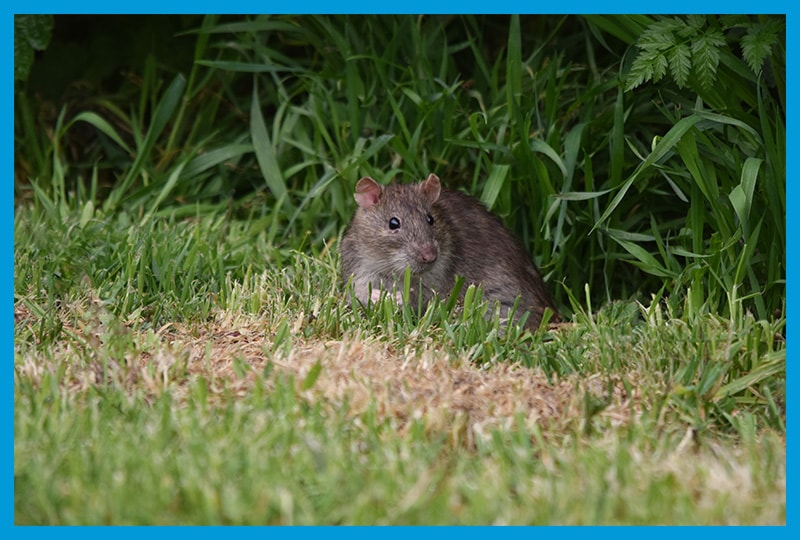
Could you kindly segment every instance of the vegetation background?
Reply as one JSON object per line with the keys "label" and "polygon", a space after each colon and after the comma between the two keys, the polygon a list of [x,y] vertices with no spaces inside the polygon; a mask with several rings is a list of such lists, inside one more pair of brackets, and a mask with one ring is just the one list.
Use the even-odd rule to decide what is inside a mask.
{"label": "vegetation background", "polygon": [[[19,16],[15,18],[15,522],[27,523],[785,523],[785,18],[781,16]],[[446,301],[421,314],[384,303],[363,315],[346,302],[337,278],[337,240],[353,211],[352,188],[366,174],[383,182],[420,180],[430,172],[482,200],[516,233],[534,257],[571,327],[532,335],[482,318],[479,293],[460,307]],[[438,403],[420,373],[473,382]],[[529,394],[503,414],[478,398],[495,392],[512,395],[533,380]],[[361,404],[345,379],[367,379],[368,365],[380,365]],[[131,433],[146,433],[143,453],[131,448]],[[124,495],[142,492],[147,500],[128,508]],[[410,362],[429,371],[396,372]],[[353,490],[351,498],[331,495],[337,489]],[[475,401],[455,403],[466,391]]]}

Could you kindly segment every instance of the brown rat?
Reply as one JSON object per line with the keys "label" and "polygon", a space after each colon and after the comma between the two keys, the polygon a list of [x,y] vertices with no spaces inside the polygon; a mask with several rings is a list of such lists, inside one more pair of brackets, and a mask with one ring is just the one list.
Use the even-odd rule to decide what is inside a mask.
{"label": "brown rat", "polygon": [[499,302],[502,315],[506,315],[520,296],[515,320],[526,312],[530,314],[525,326],[532,330],[539,328],[545,308],[553,310],[552,322],[561,320],[542,279],[530,257],[497,216],[493,215],[478,201],[462,193],[443,189],[437,176],[431,173],[426,180],[415,184],[382,186],[366,176],[357,183],[354,195],[358,208],[342,240],[340,248],[343,278],[346,284],[352,276],[354,291],[358,299],[365,304],[378,298],[380,290],[402,290],[406,268],[410,268],[412,279],[412,299],[421,292],[423,302],[428,302],[434,293],[445,299],[454,287],[456,276],[464,276],[464,289],[471,284],[481,285],[483,298],[491,303]]}

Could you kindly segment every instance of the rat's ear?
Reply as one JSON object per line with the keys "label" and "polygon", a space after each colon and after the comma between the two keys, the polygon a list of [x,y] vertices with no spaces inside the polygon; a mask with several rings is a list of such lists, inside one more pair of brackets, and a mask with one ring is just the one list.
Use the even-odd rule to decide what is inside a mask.
{"label": "rat's ear", "polygon": [[370,177],[365,177],[360,179],[356,186],[354,197],[359,206],[366,209],[373,207],[378,203],[382,193],[382,187]]}
{"label": "rat's ear", "polygon": [[426,197],[430,204],[432,204],[438,200],[441,190],[441,186],[439,178],[435,174],[431,173],[425,181],[420,184],[420,192]]}

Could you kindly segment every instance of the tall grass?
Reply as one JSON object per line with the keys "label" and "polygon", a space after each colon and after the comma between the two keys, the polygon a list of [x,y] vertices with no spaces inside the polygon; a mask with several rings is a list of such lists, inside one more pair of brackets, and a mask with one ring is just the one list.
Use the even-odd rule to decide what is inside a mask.
{"label": "tall grass", "polygon": [[[262,218],[274,245],[316,250],[334,240],[353,210],[351,192],[357,178],[368,174],[382,181],[418,179],[433,170],[451,187],[467,190],[500,214],[535,256],[562,307],[567,307],[566,289],[579,290],[587,283],[595,302],[628,297],[673,299],[675,308],[689,295],[691,310],[728,314],[739,299],[761,319],[784,312],[785,125],[783,103],[782,40],[770,50],[771,79],[755,74],[737,53],[737,37],[731,32],[713,86],[680,87],[667,81],[626,90],[626,73],[636,52],[636,38],[658,19],[649,17],[503,17],[259,16],[223,19],[209,15],[196,30],[195,64],[189,74],[168,75],[149,63],[145,68],[139,103],[129,108],[103,100],[104,115],[88,111],[60,119],[54,131],[53,182],[37,184],[57,205],[69,186],[91,185],[89,198],[106,212],[122,207],[145,218],[222,210],[234,196],[233,212]],[[129,157],[109,190],[91,182],[97,172],[68,170],[61,141],[79,121],[96,127],[100,139]],[[37,153],[44,174],[51,165]]]}

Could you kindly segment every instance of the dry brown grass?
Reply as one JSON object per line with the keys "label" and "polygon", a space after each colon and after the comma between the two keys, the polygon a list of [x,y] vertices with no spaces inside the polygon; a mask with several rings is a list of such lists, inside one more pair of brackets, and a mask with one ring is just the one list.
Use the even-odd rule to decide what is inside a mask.
{"label": "dry brown grass", "polygon": [[[303,399],[335,408],[346,406],[353,415],[360,415],[372,406],[382,420],[388,417],[400,431],[408,428],[412,420],[424,418],[428,429],[447,431],[470,446],[476,436],[488,435],[494,427],[509,426],[523,418],[525,425],[539,424],[553,428],[582,420],[582,403],[587,392],[611,402],[601,414],[615,422],[624,422],[637,408],[637,397],[628,395],[620,384],[612,384],[610,397],[608,380],[600,375],[549,379],[541,370],[501,362],[482,367],[450,354],[424,336],[402,350],[385,341],[353,334],[337,340],[304,339],[300,330],[302,320],[295,327],[291,346],[272,354],[274,331],[263,319],[218,311],[214,323],[205,325],[168,324],[155,331],[137,333],[119,324],[110,329],[103,309],[91,306],[76,310],[73,305],[73,314],[62,321],[65,334],[74,337],[53,347],[46,358],[34,352],[18,354],[17,369],[36,382],[44,372],[67,366],[61,383],[72,393],[106,381],[153,396],[168,387],[178,402],[186,396],[190,380],[202,376],[207,382],[210,397],[244,396],[270,361],[273,375],[293,376]],[[115,357],[100,352],[115,339],[125,339],[129,345],[123,355]],[[18,326],[36,324],[34,316],[19,302],[14,310]],[[303,391],[302,382],[318,362],[322,369],[313,387]]]}

